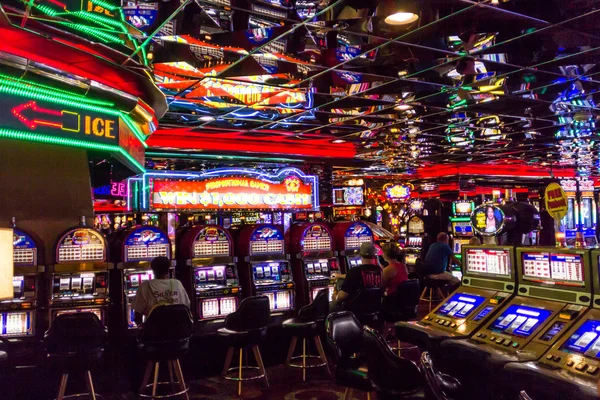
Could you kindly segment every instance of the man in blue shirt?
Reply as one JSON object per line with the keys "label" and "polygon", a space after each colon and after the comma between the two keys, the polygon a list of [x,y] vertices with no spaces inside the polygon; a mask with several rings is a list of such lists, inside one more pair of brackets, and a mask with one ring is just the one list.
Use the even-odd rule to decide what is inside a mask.
{"label": "man in blue shirt", "polygon": [[448,235],[442,231],[437,237],[437,242],[430,246],[425,258],[426,269],[428,278],[438,280],[444,280],[453,285],[458,285],[461,281],[446,270],[451,260],[462,267],[460,260],[456,257],[448,244]]}

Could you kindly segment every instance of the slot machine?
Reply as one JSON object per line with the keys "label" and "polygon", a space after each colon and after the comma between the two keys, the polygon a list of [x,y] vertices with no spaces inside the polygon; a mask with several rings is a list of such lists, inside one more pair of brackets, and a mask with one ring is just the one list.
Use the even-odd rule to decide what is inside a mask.
{"label": "slot machine", "polygon": [[44,250],[41,245],[41,241],[15,226],[14,219],[12,224],[13,231],[13,286],[14,298],[0,302],[0,337],[11,341],[11,347],[15,352],[14,357],[22,361],[32,359],[35,355],[37,344],[43,334],[41,323],[44,318],[38,318],[40,297],[43,293],[40,275],[44,271],[43,262]]}
{"label": "slot machine", "polygon": [[49,266],[47,272],[48,288],[48,316],[50,325],[56,316],[64,313],[91,312],[97,315],[102,322],[106,325],[108,307],[110,302],[109,293],[109,270],[107,241],[99,231],[86,227],[83,221],[80,226],[69,229],[60,236],[55,247],[55,257],[54,264]]}
{"label": "slot machine", "polygon": [[559,227],[559,231],[557,234],[558,241],[564,242],[566,247],[575,247],[578,228],[579,223],[578,219],[579,213],[579,206],[577,200],[577,180],[561,180],[560,184],[564,191],[567,197],[567,212],[564,218],[560,222]]}
{"label": "slot machine", "polygon": [[134,313],[131,306],[139,287],[146,281],[154,278],[150,265],[151,261],[155,258],[161,256],[171,259],[171,243],[167,234],[157,227],[144,225],[132,227],[109,236],[109,242],[112,265],[110,276],[111,297],[115,308],[112,320],[115,328],[132,329],[137,327],[134,318]]}
{"label": "slot machine", "polygon": [[335,248],[338,249],[338,258],[342,273],[347,273],[352,268],[361,264],[361,257],[359,253],[361,244],[366,242],[371,244],[374,240],[372,230],[368,225],[360,221],[354,222],[336,222],[333,226],[332,232],[335,242]]}
{"label": "slot machine", "polygon": [[289,259],[285,252],[285,245],[284,234],[277,226],[268,224],[244,225],[240,230],[236,241],[237,255],[243,257],[239,267],[240,279],[244,296],[264,295],[269,298],[271,309],[271,315],[284,314],[295,308],[295,284],[291,273]]}
{"label": "slot machine", "polygon": [[420,254],[422,248],[424,235],[425,235],[425,226],[424,221],[419,215],[413,215],[408,219],[407,226],[407,238],[405,244],[405,263],[409,269],[413,269]]}
{"label": "slot machine", "polygon": [[594,197],[594,182],[590,180],[581,180],[579,183],[580,198],[579,211],[579,217],[580,231],[582,231],[584,243],[586,247],[593,247],[599,244],[596,234],[597,212],[596,203]]}
{"label": "slot machine", "polygon": [[[464,200],[460,201],[454,201],[452,204],[452,216],[450,219],[453,241],[453,251],[457,258],[462,259],[462,246],[468,244],[470,240],[474,235],[473,227],[470,221],[470,216],[475,207],[474,202]],[[452,274],[461,280],[462,275],[462,271],[460,267],[456,265],[453,265]]]}
{"label": "slot machine", "polygon": [[[599,273],[600,250],[592,250],[591,255],[593,286],[592,300],[592,308],[587,311],[537,362],[519,363],[509,363],[504,368],[506,375],[521,383],[521,387],[540,396],[561,396],[581,399],[588,398],[597,398],[597,385],[600,375],[600,278]],[[578,392],[574,392],[574,387]]]}
{"label": "slot machine", "polygon": [[290,228],[292,263],[292,270],[296,284],[296,303],[298,307],[309,304],[320,290],[328,288],[330,301],[333,295],[334,282],[330,275],[337,270],[337,253],[333,251],[333,236],[329,228],[324,223],[316,222],[314,223],[295,223]]}
{"label": "slot machine", "polygon": [[[192,303],[193,313],[196,321],[202,323],[204,328],[211,326],[211,331],[219,328],[227,315],[236,310],[241,300],[242,290],[240,285],[237,264],[237,258],[233,255],[234,249],[232,237],[225,229],[215,225],[195,225],[185,232],[178,243],[177,264],[177,273],[188,293]],[[203,328],[202,332],[207,332]]]}
{"label": "slot machine", "polygon": [[521,247],[516,249],[518,295],[503,304],[491,320],[471,335],[470,339],[458,341],[446,341],[441,344],[441,349],[463,375],[478,378],[493,385],[494,379],[501,376],[504,366],[510,362],[537,361],[570,330],[587,310],[591,303],[592,282],[589,251],[576,249]]}
{"label": "slot machine", "polygon": [[462,285],[452,294],[421,320],[416,322],[399,322],[396,326],[396,333],[400,339],[415,343],[434,352],[443,341],[450,339],[465,339],[485,324],[495,315],[499,308],[511,299],[516,294],[515,263],[514,246],[480,246],[464,245],[462,249],[464,273],[462,279]]}

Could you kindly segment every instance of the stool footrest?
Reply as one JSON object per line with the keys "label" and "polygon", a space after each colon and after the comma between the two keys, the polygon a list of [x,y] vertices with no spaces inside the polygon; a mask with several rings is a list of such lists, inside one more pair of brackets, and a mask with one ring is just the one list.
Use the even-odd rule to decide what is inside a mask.
{"label": "stool footrest", "polygon": [[[287,366],[294,368],[313,368],[322,367],[327,365],[327,363],[322,360],[320,356],[316,355],[306,355],[305,357],[307,361],[310,360],[319,360],[322,362],[318,364],[316,364],[312,362],[311,363],[304,366],[301,364],[289,362]],[[291,358],[290,357],[290,361],[294,360],[300,360],[304,357],[300,356],[295,356]]]}
{"label": "stool footrest", "polygon": [[[171,398],[182,395],[189,391],[189,387],[188,386],[183,390],[162,395],[158,395],[153,396],[144,392],[153,388],[153,384],[148,384],[138,391],[137,395],[142,398],[163,399]],[[178,386],[180,382],[157,382],[157,389],[167,386],[170,386],[172,390],[174,386]]]}
{"label": "stool footrest", "polygon": [[[83,393],[79,393],[67,395],[63,396],[63,399],[67,400],[68,399],[78,398],[83,397],[88,398],[90,397],[90,393],[89,392],[85,392]],[[102,399],[104,398],[102,395],[95,393],[95,397],[98,399]]]}
{"label": "stool footrest", "polygon": [[[237,377],[231,377],[227,375],[228,374],[233,372],[238,373],[239,373],[239,367],[233,367],[228,369],[226,373],[222,375],[224,379],[228,380],[237,381],[247,381],[259,379],[263,378],[266,376],[263,374],[261,374],[253,376],[240,378],[236,376]],[[243,372],[248,371],[260,371],[260,368],[257,366],[243,366],[242,369]]]}

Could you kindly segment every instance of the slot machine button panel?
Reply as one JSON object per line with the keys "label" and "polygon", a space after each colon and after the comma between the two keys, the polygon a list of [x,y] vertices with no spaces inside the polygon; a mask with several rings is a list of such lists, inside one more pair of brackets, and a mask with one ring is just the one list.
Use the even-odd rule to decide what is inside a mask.
{"label": "slot machine button panel", "polygon": [[561,361],[561,357],[557,356],[554,356],[553,359],[554,362],[559,362]]}
{"label": "slot machine button panel", "polygon": [[569,360],[566,364],[567,367],[572,367],[574,366],[574,362],[573,360]]}
{"label": "slot machine button panel", "polygon": [[513,342],[512,345],[513,348],[517,348],[519,347],[519,343],[517,342]]}
{"label": "slot machine button panel", "polygon": [[547,361],[548,360],[552,360],[553,359],[553,355],[550,354],[546,356]]}
{"label": "slot machine button panel", "polygon": [[588,367],[589,366],[585,363],[578,363],[575,368],[576,370],[581,372],[585,371]]}
{"label": "slot machine button panel", "polygon": [[586,372],[591,375],[593,375],[597,373],[598,369],[598,367],[594,366],[589,366]]}
{"label": "slot machine button panel", "polygon": [[504,339],[503,338],[499,338],[494,341],[498,344],[499,344],[503,343]]}

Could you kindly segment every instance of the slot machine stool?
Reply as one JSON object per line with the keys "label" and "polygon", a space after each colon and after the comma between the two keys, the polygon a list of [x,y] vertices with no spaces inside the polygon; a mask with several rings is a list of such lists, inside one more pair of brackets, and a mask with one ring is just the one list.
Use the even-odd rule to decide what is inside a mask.
{"label": "slot machine stool", "polygon": [[[62,400],[68,398],[87,396],[93,400],[99,397],[95,392],[90,370],[102,357],[107,338],[107,330],[95,314],[87,312],[62,314],[54,319],[49,330],[45,333],[44,342],[50,363],[61,372],[61,380],[56,400]],[[65,396],[68,378],[70,374],[83,371],[88,392]]]}
{"label": "slot machine stool", "polygon": [[[139,348],[147,361],[145,372],[138,394],[141,398],[163,398],[182,397],[189,400],[188,392],[189,388],[186,386],[179,359],[186,355],[189,349],[189,341],[194,332],[194,328],[192,316],[188,307],[182,304],[173,305],[159,305],[152,310],[146,320],[138,329],[138,338]],[[159,372],[160,364],[166,362],[168,367],[170,382],[159,382]],[[166,388],[166,393],[157,395],[158,388]],[[154,369],[153,384],[149,382]],[[151,394],[146,393],[152,388]]]}
{"label": "slot machine stool", "polygon": [[431,279],[427,277],[423,277],[423,290],[420,297],[420,301],[428,302],[429,311],[430,313],[432,308],[432,304],[441,301],[446,297],[442,289],[448,287],[448,282],[443,280]]}
{"label": "slot machine stool", "polygon": [[[382,309],[380,315],[385,324],[384,337],[386,337],[390,324],[395,324],[402,321],[409,321],[417,319],[419,300],[420,302],[420,285],[418,279],[410,279],[403,282],[399,285],[394,293],[385,297],[382,303]],[[396,351],[400,358],[401,350],[414,350],[418,347],[413,345],[402,347],[400,340],[396,334],[397,347],[392,347],[392,350]]]}
{"label": "slot machine stool", "polygon": [[[269,386],[269,380],[262,359],[259,347],[265,340],[270,317],[270,303],[268,297],[264,296],[253,296],[245,299],[241,302],[237,310],[226,317],[224,324],[225,326],[217,331],[218,336],[228,347],[225,363],[222,372],[223,379],[238,381],[238,396],[241,396],[242,388],[242,382],[251,380],[264,379],[267,387]],[[243,350],[251,346],[257,366],[243,366]],[[235,349],[239,350],[239,366],[230,368]],[[257,370],[259,374],[248,377],[243,377],[243,370]],[[237,376],[230,376],[230,373],[237,371]]]}
{"label": "slot machine stool", "polygon": [[[286,361],[286,366],[294,368],[298,368],[302,369],[303,377],[303,381],[306,381],[306,370],[310,368],[325,367],[326,371],[330,375],[327,359],[322,344],[320,337],[320,333],[324,330],[324,321],[328,314],[329,303],[328,300],[328,289],[323,289],[318,292],[312,303],[302,307],[299,312],[297,317],[285,320],[282,324],[282,328],[292,337]],[[307,339],[313,339],[319,355],[311,355],[306,353],[306,343]],[[302,339],[302,355],[297,356],[293,356],[295,350],[297,345],[298,339]],[[307,359],[316,361],[307,364]],[[302,359],[301,364],[294,361]]]}

